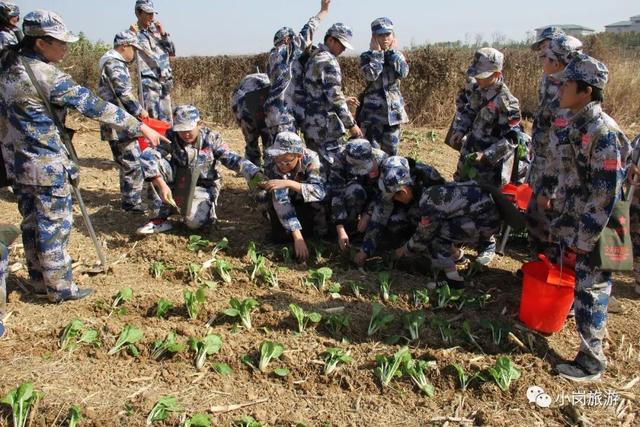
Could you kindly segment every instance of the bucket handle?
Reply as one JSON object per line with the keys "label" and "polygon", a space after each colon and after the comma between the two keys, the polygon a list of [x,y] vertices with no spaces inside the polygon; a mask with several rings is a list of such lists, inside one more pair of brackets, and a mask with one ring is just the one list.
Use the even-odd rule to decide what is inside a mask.
{"label": "bucket handle", "polygon": [[539,259],[548,267],[547,283],[558,286],[571,287],[571,288],[575,287],[575,283],[563,278],[563,271],[558,269],[544,254],[538,254]]}

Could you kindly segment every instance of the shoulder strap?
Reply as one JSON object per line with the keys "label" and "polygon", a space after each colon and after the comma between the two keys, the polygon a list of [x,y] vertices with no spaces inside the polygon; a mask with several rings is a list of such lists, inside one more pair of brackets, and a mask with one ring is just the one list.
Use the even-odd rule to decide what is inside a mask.
{"label": "shoulder strap", "polygon": [[126,111],[126,109],[123,104],[120,98],[115,90],[109,77],[106,75],[105,71],[106,65],[106,61],[105,63],[101,69],[101,76],[104,76],[110,90],[114,96],[116,100],[119,107]]}

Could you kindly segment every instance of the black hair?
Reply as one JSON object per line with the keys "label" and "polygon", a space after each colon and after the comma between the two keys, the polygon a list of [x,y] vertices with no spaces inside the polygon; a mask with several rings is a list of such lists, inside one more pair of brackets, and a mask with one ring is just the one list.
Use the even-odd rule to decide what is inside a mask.
{"label": "black hair", "polygon": [[324,44],[326,44],[329,38],[334,38],[328,34],[326,34],[324,38]]}
{"label": "black hair", "polygon": [[0,6],[0,30],[4,31],[8,31],[13,29],[12,25],[10,23],[10,19],[11,17],[9,16],[10,10],[8,7],[4,7]]}
{"label": "black hair", "polygon": [[56,39],[50,36],[33,36],[25,35],[19,42],[18,44],[5,46],[0,52],[0,69],[4,71],[18,62],[18,56],[20,52],[27,51],[35,51],[35,45],[38,39],[49,41]]}
{"label": "black hair", "polygon": [[577,92],[586,92],[590,86],[592,90],[591,95],[591,101],[594,102],[604,103],[604,93],[603,89],[590,85],[586,82],[581,80],[576,80],[577,88]]}

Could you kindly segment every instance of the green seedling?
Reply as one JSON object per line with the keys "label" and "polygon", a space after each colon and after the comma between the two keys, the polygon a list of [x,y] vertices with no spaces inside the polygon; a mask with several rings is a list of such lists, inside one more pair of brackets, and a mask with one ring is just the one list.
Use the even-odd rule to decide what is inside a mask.
{"label": "green seedling", "polygon": [[156,304],[155,312],[155,316],[159,318],[166,318],[168,314],[173,307],[173,305],[169,300],[165,299],[160,299]]}
{"label": "green seedling", "polygon": [[426,306],[429,302],[429,295],[427,290],[425,289],[418,289],[420,290],[415,290],[413,293],[413,302],[415,307]]}
{"label": "green seedling", "polygon": [[281,256],[284,263],[288,264],[292,262],[292,256],[290,248],[288,246],[284,246],[281,250]]}
{"label": "green seedling", "polygon": [[219,252],[229,247],[229,239],[228,241],[227,237],[223,237],[223,239],[217,243],[216,244],[213,249],[211,254],[215,257]]}
{"label": "green seedling", "polygon": [[339,337],[343,335],[346,330],[349,326],[351,318],[349,315],[342,313],[337,313],[329,316],[325,321],[325,326],[334,337]]}
{"label": "green seedling", "polygon": [[506,355],[498,358],[494,366],[487,369],[488,372],[501,390],[505,392],[508,391],[511,382],[520,378],[521,374],[513,365],[510,359]]}
{"label": "green seedling", "polygon": [[318,241],[316,241],[309,243],[312,248],[314,252],[314,257],[316,265],[317,264],[321,263],[323,259],[324,246],[322,242]]}
{"label": "green seedling", "polygon": [[179,427],[211,427],[212,423],[211,416],[207,414],[201,413],[197,413],[192,416],[184,421]]}
{"label": "green seedling", "polygon": [[77,406],[72,406],[69,410],[67,418],[68,420],[68,427],[77,427],[77,426],[79,422],[82,418],[82,414],[80,408]]}
{"label": "green seedling", "polygon": [[474,179],[478,176],[478,172],[476,168],[477,153],[471,153],[466,156],[460,171],[461,178]]}
{"label": "green seedling", "polygon": [[320,314],[315,312],[305,312],[302,308],[295,304],[289,304],[289,310],[292,316],[296,320],[297,324],[297,329],[298,333],[303,333],[305,330],[309,322],[316,324],[320,322],[322,318]]}
{"label": "green seedling", "polygon": [[[128,287],[120,289],[114,297],[113,301],[111,305],[111,313],[124,303],[132,299],[133,295],[133,290]],[[121,314],[125,314],[127,312],[122,309]]]}
{"label": "green seedling", "polygon": [[476,336],[472,333],[470,324],[468,320],[464,320],[462,327],[464,333],[467,338],[475,347],[479,349],[481,353],[484,353],[484,351],[477,341],[478,336]]}
{"label": "green seedling", "polygon": [[452,364],[451,366],[453,367],[458,377],[459,383],[461,390],[465,391],[474,380],[478,380],[478,381],[482,380],[482,377],[479,372],[478,372],[473,375],[468,375],[462,366],[458,364]]}
{"label": "green seedling", "polygon": [[352,362],[352,358],[349,351],[337,348],[327,348],[323,354],[323,356],[325,363],[324,369],[323,371],[324,375],[331,375],[336,369],[339,364],[344,364]]}
{"label": "green seedling", "polygon": [[250,278],[253,283],[256,279],[263,276],[267,270],[267,261],[265,257],[257,251],[256,247],[255,242],[250,242],[247,251],[247,255],[251,263],[251,271]]}
{"label": "green seedling", "polygon": [[224,363],[214,363],[212,367],[214,371],[223,376],[228,376],[232,373],[232,369],[231,368],[228,364]]}
{"label": "green seedling", "polygon": [[501,345],[503,338],[507,336],[510,330],[509,325],[499,320],[492,320],[484,319],[480,321],[481,326],[491,331],[492,340],[493,344],[497,346]]}
{"label": "green seedling", "polygon": [[197,283],[200,277],[200,272],[202,271],[202,267],[200,264],[194,263],[188,263],[187,268],[187,269],[191,282]]}
{"label": "green seedling", "polygon": [[410,359],[406,363],[404,369],[406,373],[412,380],[415,385],[427,396],[432,397],[435,395],[435,387],[426,379],[425,371],[431,366],[429,362],[421,360]]}
{"label": "green seedling", "polygon": [[490,301],[492,297],[490,294],[486,293],[485,293],[475,299],[481,309],[484,309],[487,305],[489,301]]}
{"label": "green seedling", "polygon": [[260,346],[260,358],[258,367],[261,372],[266,372],[268,365],[272,359],[279,359],[284,352],[284,348],[281,344],[270,341],[263,341]]}
{"label": "green seedling", "polygon": [[379,380],[382,387],[387,387],[394,378],[401,377],[402,373],[400,369],[411,357],[408,347],[403,347],[391,357],[380,355],[376,356],[376,367],[374,371],[376,376]]}
{"label": "green seedling", "polygon": [[264,281],[272,288],[279,288],[278,271],[277,267],[272,267],[274,268],[266,268],[262,276]]}
{"label": "green seedling", "polygon": [[164,340],[156,340],[153,345],[151,356],[153,359],[158,360],[164,356],[168,356],[170,357],[178,353],[183,351],[185,349],[185,345],[177,342],[177,335],[175,331],[171,331],[167,335]]}
{"label": "green seedling", "polygon": [[219,259],[214,262],[213,266],[216,273],[224,283],[231,283],[232,279],[230,273],[232,270],[232,265],[225,260]]}
{"label": "green seedling", "polygon": [[390,293],[391,282],[390,273],[386,271],[383,271],[378,274],[378,281],[380,288],[380,293],[381,297],[384,302],[389,302],[392,297]]}
{"label": "green seedling", "polygon": [[349,285],[352,292],[356,298],[361,299],[362,299],[362,292],[363,288],[362,285],[356,282],[351,282]]}
{"label": "green seedling", "polygon": [[250,180],[249,179],[248,186],[251,191],[256,191],[260,183],[261,184],[264,180],[264,175],[260,173],[256,173]]}
{"label": "green seedling", "polygon": [[327,267],[323,267],[316,270],[312,269],[308,272],[307,284],[315,287],[319,291],[324,291],[328,283],[328,281],[332,276],[333,272],[331,268]]}
{"label": "green seedling", "polygon": [[59,343],[61,350],[75,350],[79,345],[84,344],[92,345],[98,347],[102,344],[99,338],[99,331],[94,328],[88,328],[82,331],[86,326],[78,319],[74,319],[62,331]]}
{"label": "green seedling", "polygon": [[187,249],[192,252],[197,252],[197,251],[206,249],[211,243],[209,240],[204,239],[198,235],[191,235],[187,243]]}
{"label": "green seedling", "polygon": [[183,291],[183,295],[185,304],[189,317],[194,320],[196,319],[206,299],[205,291],[203,287],[199,287],[197,291],[193,292],[186,289]]}
{"label": "green seedling", "polygon": [[42,397],[42,393],[33,390],[33,383],[23,383],[16,388],[10,391],[0,402],[5,404],[11,407],[12,412],[13,426],[16,427],[25,427],[30,411],[37,401]]}
{"label": "green seedling", "polygon": [[394,320],[395,317],[391,314],[384,314],[382,311],[382,306],[376,303],[372,303],[372,313],[369,324],[368,329],[368,336],[372,336],[385,327]]}
{"label": "green seedling", "polygon": [[249,416],[244,416],[239,420],[234,421],[233,426],[234,427],[262,427],[262,424],[255,420],[253,417]]}
{"label": "green seedling", "polygon": [[205,363],[208,355],[214,354],[219,352],[222,346],[222,339],[217,335],[206,335],[201,341],[191,336],[188,340],[188,347],[195,353],[194,364],[197,370],[201,370]]}
{"label": "green seedling", "polygon": [[454,303],[462,297],[463,291],[462,289],[451,289],[448,284],[445,283],[444,285],[436,289],[437,301],[437,308],[441,309],[447,307],[450,303]]}
{"label": "green seedling", "polygon": [[167,269],[163,261],[153,261],[150,266],[150,271],[152,275],[155,279],[161,279],[166,271]]}
{"label": "green seedling", "polygon": [[484,268],[484,266],[476,261],[474,261],[469,267],[466,272],[465,275],[465,279],[469,280],[472,279],[482,272]]}
{"label": "green seedling", "polygon": [[136,344],[143,336],[143,332],[139,329],[131,325],[125,325],[121,333],[116,342],[114,347],[109,350],[108,355],[112,355],[117,353],[125,347],[133,356],[139,356],[139,351]]}
{"label": "green seedling", "polygon": [[434,317],[431,322],[431,325],[433,328],[437,328],[439,332],[444,343],[451,344],[453,336],[451,327],[451,323],[447,320],[439,317]]}
{"label": "green seedling", "polygon": [[243,325],[247,330],[252,330],[251,315],[252,311],[259,305],[258,301],[252,298],[241,300],[232,297],[229,303],[230,308],[224,310],[224,314],[230,317],[238,317]]}
{"label": "green seedling", "polygon": [[170,396],[164,396],[159,399],[155,404],[149,414],[146,420],[146,425],[151,425],[157,422],[166,420],[172,413],[179,412],[183,410],[181,406],[174,397]]}
{"label": "green seedling", "polygon": [[334,282],[329,285],[328,291],[331,298],[336,299],[340,298],[341,286],[341,284],[337,282]]}
{"label": "green seedling", "polygon": [[408,313],[403,316],[403,324],[404,328],[408,331],[411,341],[419,339],[420,334],[420,330],[423,326],[425,322],[425,315],[423,311],[413,311],[415,312]]}

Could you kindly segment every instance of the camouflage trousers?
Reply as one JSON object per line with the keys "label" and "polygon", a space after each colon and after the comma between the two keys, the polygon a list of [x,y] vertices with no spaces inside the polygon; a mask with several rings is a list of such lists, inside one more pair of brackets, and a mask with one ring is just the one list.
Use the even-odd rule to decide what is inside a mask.
{"label": "camouflage trousers", "polygon": [[306,147],[314,151],[318,154],[322,167],[322,173],[325,177],[325,181],[328,181],[330,171],[333,166],[335,159],[340,147],[340,142],[337,140],[332,140],[322,143],[310,138],[305,135],[305,143]]}
{"label": "camouflage trousers", "polygon": [[140,158],[141,152],[137,140],[131,140],[129,141],[109,141],[114,160],[119,167],[119,180],[122,203],[123,207],[128,206],[132,207],[142,203],[142,192],[144,184],[144,180],[140,162]]}
{"label": "camouflage trousers", "polygon": [[14,166],[15,152],[13,144],[5,142],[0,141],[0,147],[2,158],[4,162],[6,173],[7,179],[11,182],[15,181]]}
{"label": "camouflage trousers", "polygon": [[245,157],[254,164],[259,166],[262,162],[263,154],[260,148],[260,142],[261,140],[263,149],[265,149],[271,145],[271,136],[269,130],[263,127],[261,129],[258,125],[257,126],[252,118],[248,120],[244,119],[239,120],[241,129],[245,140]]}
{"label": "camouflage trousers", "polygon": [[306,203],[301,196],[296,197],[297,193],[295,193],[288,202],[284,203],[277,201],[275,196],[268,198],[268,212],[274,239],[282,242],[291,240],[292,231],[296,230],[300,230],[305,237],[318,236],[325,236],[328,231],[327,227],[326,204],[318,202]]}
{"label": "camouflage trousers", "polygon": [[289,122],[291,123],[282,124],[277,126],[269,127],[268,130],[270,138],[268,145],[272,144],[278,134],[282,132],[290,132],[297,133],[298,129],[295,122]]}
{"label": "camouflage trousers", "polygon": [[640,284],[640,188],[636,188],[630,210],[630,223],[631,221],[630,229],[633,246],[634,262],[634,276],[636,284]]}
{"label": "camouflage trousers", "polygon": [[162,87],[160,83],[154,80],[148,79],[143,79],[143,86],[144,108],[148,112],[150,117],[156,119],[172,124],[172,106],[170,93]]}
{"label": "camouflage trousers", "polygon": [[364,122],[361,129],[364,135],[364,138],[368,140],[374,148],[378,148],[381,149],[390,156],[394,156],[398,154],[400,139],[401,136],[400,125],[389,126],[388,124]]}
{"label": "camouflage trousers", "polygon": [[6,279],[8,275],[8,269],[9,251],[7,247],[0,242],[0,320],[1,322],[6,314],[6,300],[7,296],[6,283]]}
{"label": "camouflage trousers", "polygon": [[338,217],[334,218],[336,221],[343,222],[352,226],[358,221],[358,216],[361,215],[366,208],[368,203],[368,197],[367,192],[361,184],[356,182],[348,184],[342,191],[342,194],[339,200],[332,200],[332,208],[334,208],[334,213],[339,208],[337,205],[342,204],[344,209],[339,209],[346,214],[346,218]]}
{"label": "camouflage trousers", "polygon": [[[221,180],[216,180],[212,186],[204,187],[196,186],[192,203],[191,208],[188,214],[182,218],[184,223],[189,229],[194,230],[198,229],[206,225],[214,224],[217,220],[217,215],[216,210],[221,187]],[[160,172],[167,184],[171,187],[174,181],[173,171],[169,162],[165,159],[160,159],[159,164]],[[164,204],[160,210],[160,217],[167,218],[171,212],[171,207]]]}
{"label": "camouflage trousers", "polygon": [[77,288],[72,279],[72,262],[67,250],[73,221],[71,188],[69,183],[61,187],[45,187],[22,185],[16,185],[19,211],[23,218],[21,224],[22,238],[28,271],[33,288],[38,292],[46,292],[51,301],[67,297],[77,292]]}

